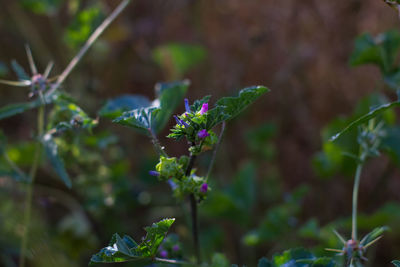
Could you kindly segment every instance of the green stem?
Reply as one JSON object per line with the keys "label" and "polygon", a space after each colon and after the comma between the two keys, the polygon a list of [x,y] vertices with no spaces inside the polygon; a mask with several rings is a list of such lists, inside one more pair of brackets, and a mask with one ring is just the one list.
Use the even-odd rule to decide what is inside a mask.
{"label": "green stem", "polygon": [[358,196],[359,188],[361,175],[366,155],[362,152],[359,154],[361,154],[359,162],[356,170],[354,184],[353,188],[352,207],[352,235],[351,235],[353,240],[357,241],[357,216]]}
{"label": "green stem", "polygon": [[[33,190],[33,186],[38,168],[39,164],[39,160],[41,152],[41,143],[38,139],[35,150],[34,159],[32,166],[29,173],[30,180],[27,185],[27,191],[26,202],[24,212],[24,225],[22,238],[21,245],[21,250],[20,254],[19,267],[25,267],[25,260],[27,249],[28,240],[29,234],[29,230],[31,218],[32,206]],[[37,137],[41,139],[44,129],[44,105],[39,107],[37,121],[38,133]]]}
{"label": "green stem", "polygon": [[[199,244],[198,225],[197,206],[197,202],[193,193],[189,195],[190,203],[191,216],[192,224],[192,231],[194,246],[195,253],[198,265],[199,263],[200,265],[200,253]],[[189,176],[194,165],[194,163],[196,159],[196,155],[191,154],[189,162],[185,172],[185,176]],[[190,146],[194,146],[196,145],[193,141]]]}

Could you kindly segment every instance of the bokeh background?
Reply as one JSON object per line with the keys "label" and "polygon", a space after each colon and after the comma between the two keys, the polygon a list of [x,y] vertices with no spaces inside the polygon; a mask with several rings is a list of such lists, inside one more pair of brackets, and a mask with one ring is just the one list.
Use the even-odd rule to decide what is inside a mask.
{"label": "bokeh background", "polygon": [[[213,102],[222,96],[237,94],[238,89],[252,85],[267,85],[272,91],[260,99],[242,115],[228,124],[212,177],[212,191],[207,201],[199,207],[203,259],[209,259],[213,252],[223,252],[232,263],[254,266],[258,259],[292,247],[304,246],[324,255],[323,248],[340,246],[331,231],[335,225],[345,236],[350,234],[351,197],[354,165],[343,171],[340,166],[325,172],[318,161],[323,142],[322,134],[325,126],[338,117],[353,113],[358,101],[382,87],[380,72],[375,66],[350,67],[348,62],[357,36],[365,32],[376,34],[399,27],[398,15],[381,1],[317,1],[207,0],[133,0],[131,4],[100,38],[63,85],[63,89],[76,99],[80,106],[94,118],[107,99],[123,94],[143,94],[152,99],[156,82],[189,79],[191,83],[187,96],[192,101],[210,93]],[[143,227],[164,217],[176,217],[177,221],[172,229],[179,237],[185,252],[191,253],[188,207],[174,200],[167,185],[161,184],[147,174],[157,162],[157,156],[147,138],[102,118],[99,124],[92,132],[66,138],[62,152],[73,182],[72,190],[66,189],[44,162],[40,168],[34,195],[34,212],[32,236],[29,244],[31,266],[86,266],[90,256],[106,244],[113,232],[126,233],[138,239],[144,234]],[[60,73],[94,29],[118,3],[118,1],[0,0],[0,76],[5,79],[17,79],[9,65],[15,59],[28,70],[24,44],[30,44],[38,67],[42,70],[51,59],[55,62],[54,73]],[[389,225],[392,229],[371,251],[368,266],[390,266],[389,261],[400,257],[400,175],[397,164],[383,155],[370,161],[363,173],[360,195],[360,231],[364,233],[379,225]],[[0,266],[15,266],[18,257],[25,187],[6,176],[0,177]],[[25,169],[32,161],[32,140],[35,112],[0,121],[0,127],[9,138],[8,153]],[[27,90],[0,85],[0,106],[28,100]],[[187,145],[183,142],[175,143],[164,137],[169,133],[167,128],[159,137],[171,155],[187,154]],[[210,158],[208,154],[199,160],[199,171],[205,172]],[[182,112],[183,104],[176,112]]]}

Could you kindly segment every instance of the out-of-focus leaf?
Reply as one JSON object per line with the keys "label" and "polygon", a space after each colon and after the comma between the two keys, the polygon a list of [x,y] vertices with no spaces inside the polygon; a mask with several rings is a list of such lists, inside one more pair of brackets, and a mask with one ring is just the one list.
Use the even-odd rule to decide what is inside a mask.
{"label": "out-of-focus leaf", "polygon": [[5,146],[7,142],[7,139],[3,132],[3,131],[0,130],[0,156],[3,152],[4,154],[5,148]]}
{"label": "out-of-focus leaf", "polygon": [[398,31],[393,30],[381,34],[374,38],[369,34],[364,34],[357,38],[355,44],[355,48],[350,59],[350,63],[354,66],[365,64],[378,64],[385,73],[391,70],[394,61],[396,57],[400,47],[400,35]]}
{"label": "out-of-focus leaf", "polygon": [[341,131],[335,135],[331,137],[330,141],[334,141],[340,137],[340,136],[354,128],[372,119],[381,114],[387,110],[392,108],[395,107],[400,106],[400,101],[395,101],[395,102],[384,104],[377,107],[373,109],[368,113],[362,116],[356,120],[352,122],[345,128]]}
{"label": "out-of-focus leaf", "polygon": [[285,251],[282,254],[273,256],[272,266],[277,267],[334,267],[335,263],[332,259],[324,257],[325,258],[318,258],[308,251],[302,248],[298,248]]}
{"label": "out-of-focus leaf", "polygon": [[114,119],[122,115],[124,112],[136,109],[150,106],[151,104],[150,100],[146,97],[141,95],[124,95],[108,100],[104,106],[103,106],[99,112],[100,116],[109,118]]}
{"label": "out-of-focus leaf", "polygon": [[159,103],[160,112],[156,116],[154,123],[152,127],[155,132],[158,133],[163,129],[168,121],[171,117],[173,113],[177,106],[181,104],[184,97],[190,84],[189,80],[184,80],[184,81],[164,83],[158,83],[155,87],[157,99],[154,101]]}
{"label": "out-of-focus leaf", "polygon": [[[239,92],[239,96],[235,97],[224,97],[217,101],[216,107],[208,112],[207,128],[211,128],[224,120],[229,120],[234,118],[263,94],[269,91],[268,87],[260,86],[255,86],[251,87],[245,88]],[[215,119],[216,116],[219,119]]]}
{"label": "out-of-focus leaf", "polygon": [[154,224],[150,227],[145,228],[147,235],[139,245],[131,238],[128,235],[121,238],[118,234],[114,234],[108,246],[100,250],[97,254],[93,255],[90,261],[90,265],[98,263],[127,262],[134,262],[135,266],[145,266],[157,262],[156,254],[158,248],[163,241],[168,231],[175,219],[166,219]]}
{"label": "out-of-focus leaf", "polygon": [[4,77],[8,72],[9,71],[5,63],[1,61],[0,62],[0,77]]}
{"label": "out-of-focus leaf", "polygon": [[21,0],[19,1],[24,8],[29,10],[37,14],[50,15],[51,15],[55,14],[58,10],[63,1],[61,0],[40,0],[42,1],[34,0]]}
{"label": "out-of-focus leaf", "polygon": [[100,6],[94,5],[84,10],[80,11],[78,15],[76,16],[74,21],[70,24],[65,34],[64,38],[69,45],[73,47],[78,47],[86,41],[90,35],[102,21],[104,19],[104,15],[101,10]]}
{"label": "out-of-focus leaf", "polygon": [[86,129],[90,129],[97,125],[98,121],[89,117],[72,99],[65,95],[60,95],[55,102],[56,104],[55,112],[63,118],[57,124],[55,128],[60,131],[70,129],[81,128]]}
{"label": "out-of-focus leaf", "polygon": [[229,267],[230,265],[228,260],[224,254],[220,253],[214,253],[213,257],[212,255],[211,267]]}
{"label": "out-of-focus leaf", "polygon": [[72,188],[72,184],[68,174],[65,168],[63,160],[60,157],[58,153],[58,147],[57,145],[49,134],[46,134],[41,140],[43,145],[45,149],[46,155],[51,165],[56,173],[63,182],[68,188]]}
{"label": "out-of-focus leaf", "polygon": [[257,267],[272,267],[272,263],[267,259],[265,258],[261,258],[258,262],[258,263]]}
{"label": "out-of-focus leaf", "polygon": [[380,236],[386,231],[387,231],[390,229],[386,226],[382,226],[384,227],[378,227],[374,229],[371,232],[364,236],[360,242],[360,245],[364,246],[366,245]]}
{"label": "out-of-focus leaf", "polygon": [[[359,146],[357,142],[358,128],[354,127],[348,130],[346,134],[343,135],[334,142],[330,141],[331,137],[347,127],[350,124],[371,111],[371,107],[378,107],[385,104],[389,101],[383,94],[371,94],[360,101],[354,111],[350,116],[337,118],[330,122],[322,131],[322,138],[323,140],[322,151],[317,154],[316,155],[313,160],[313,168],[320,178],[329,178],[338,172],[353,176],[356,166],[356,161],[346,155],[353,154],[357,155],[359,151]],[[396,119],[396,115],[393,109],[387,109],[379,115],[388,127],[394,124]]]}
{"label": "out-of-focus leaf", "polygon": [[12,60],[11,65],[13,70],[16,74],[19,80],[28,80],[32,79],[30,77],[25,71],[17,62],[18,61]]}
{"label": "out-of-focus leaf", "polygon": [[183,77],[185,73],[196,65],[202,62],[206,56],[206,50],[201,46],[197,45],[193,45],[174,43],[172,43],[157,47],[153,52],[153,57],[158,64],[166,71],[170,79],[179,79]]}
{"label": "out-of-focus leaf", "polygon": [[[21,103],[11,104],[0,108],[0,120],[3,119],[22,113],[26,111],[40,106],[43,105],[42,100],[38,98],[31,102]],[[49,104],[53,102],[58,98],[58,94],[54,94],[50,96],[44,97],[45,103],[45,104]]]}
{"label": "out-of-focus leaf", "polygon": [[400,261],[398,260],[393,260],[391,263],[395,265],[396,267],[400,267]]}
{"label": "out-of-focus leaf", "polygon": [[[181,103],[184,96],[190,83],[186,80],[179,82],[160,83],[156,84],[155,89],[157,98],[146,106],[136,108],[125,112],[117,118],[113,120],[113,122],[138,129],[143,133],[147,133],[150,129],[155,133],[159,133],[167,123],[176,107]],[[145,103],[141,101],[140,105],[144,105]]]}

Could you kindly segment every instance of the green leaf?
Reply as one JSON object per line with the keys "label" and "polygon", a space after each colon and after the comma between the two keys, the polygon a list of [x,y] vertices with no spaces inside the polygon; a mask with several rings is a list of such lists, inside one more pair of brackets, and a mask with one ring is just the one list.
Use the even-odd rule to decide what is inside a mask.
{"label": "green leaf", "polygon": [[256,266],[261,267],[272,267],[272,263],[267,259],[263,257],[264,258],[262,258],[258,261],[258,265]]}
{"label": "green leaf", "polygon": [[126,126],[138,129],[144,131],[146,131],[146,133],[151,129],[152,121],[155,115],[159,110],[158,108],[154,107],[149,107],[145,108],[141,108],[126,112],[123,113],[123,115],[113,120],[113,122]]}
{"label": "green leaf", "polygon": [[243,89],[239,92],[239,96],[235,97],[226,97],[222,98],[216,103],[216,107],[208,112],[208,117],[211,121],[207,121],[208,128],[212,128],[217,124],[225,120],[229,120],[235,117],[251,104],[263,94],[269,91],[268,87],[260,86],[254,86]]}
{"label": "green leaf", "polygon": [[57,145],[50,134],[46,134],[41,140],[42,143],[45,149],[46,155],[50,162],[55,172],[68,188],[72,188],[72,184],[68,174],[65,168],[63,160],[59,157],[58,152],[58,147]]}
{"label": "green leaf", "polygon": [[16,62],[18,61],[12,60],[11,65],[13,70],[16,74],[19,80],[31,80],[30,76],[26,73],[24,69]]}
{"label": "green leaf", "polygon": [[47,15],[51,15],[55,14],[58,10],[58,9],[63,2],[62,0],[43,0],[39,1],[35,0],[21,0],[20,2],[23,7],[37,14]]}
{"label": "green leaf", "polygon": [[400,47],[400,34],[396,31],[392,30],[381,34],[374,38],[369,34],[364,34],[357,38],[355,43],[355,47],[350,60],[350,64],[354,66],[365,64],[377,64],[385,72],[390,71],[395,60]]}
{"label": "green leaf", "polygon": [[142,243],[140,243],[136,250],[139,253],[143,256],[148,257],[152,257],[156,255],[157,251],[158,248],[164,239],[169,229],[175,220],[176,219],[165,219],[157,223],[153,223],[153,225],[145,228],[147,234]]}
{"label": "green leaf", "polygon": [[149,107],[151,104],[150,100],[146,97],[141,95],[123,95],[118,97],[108,100],[104,106],[101,109],[99,113],[100,116],[109,118],[114,119],[122,115],[124,112],[136,109],[145,107]]}
{"label": "green leaf", "polygon": [[68,45],[75,48],[81,45],[88,39],[90,35],[97,27],[103,20],[105,16],[104,15],[99,4],[97,4],[80,11],[75,17],[75,18],[69,26],[65,33],[64,39]]}
{"label": "green leaf", "polygon": [[[178,82],[160,83],[156,84],[155,89],[157,98],[146,106],[136,108],[125,112],[120,116],[112,121],[113,122],[141,130],[142,133],[148,133],[148,129],[152,129],[154,133],[158,133],[163,129],[170,118],[173,112],[180,103],[181,103],[184,96],[190,83],[186,80]],[[144,105],[145,103],[141,101],[140,105]]]}
{"label": "green leaf", "polygon": [[384,233],[384,232],[389,230],[390,229],[386,226],[382,226],[384,227],[378,227],[374,229],[371,232],[364,236],[360,242],[361,245],[364,246],[373,241]]}
{"label": "green leaf", "polygon": [[133,239],[125,235],[122,239],[118,234],[114,234],[108,246],[100,250],[97,254],[93,255],[90,261],[90,265],[98,263],[134,262],[135,266],[146,266],[158,261],[156,255],[158,248],[163,241],[168,231],[175,219],[164,219],[157,223],[155,223],[150,227],[146,227],[145,229],[147,233],[146,237],[144,237],[142,242],[138,245]]}
{"label": "green leaf", "polygon": [[[42,101],[39,97],[37,99],[31,102],[21,103],[11,104],[4,107],[0,108],[0,120],[3,119],[19,114],[31,109],[36,108],[42,105],[43,105]],[[52,103],[52,102],[58,98],[58,94],[53,94],[55,95],[47,96],[45,99],[45,103],[48,104]]]}
{"label": "green leaf", "polygon": [[372,119],[381,114],[387,110],[392,108],[395,107],[400,106],[400,101],[396,101],[396,102],[389,103],[381,105],[375,108],[368,113],[364,115],[352,122],[346,127],[341,131],[335,135],[331,137],[330,141],[334,141],[340,137],[340,136],[354,128]]}
{"label": "green leaf", "polygon": [[195,66],[203,61],[206,55],[206,50],[202,46],[196,45],[192,45],[175,43],[172,43],[157,47],[153,52],[153,57],[156,62],[168,73],[170,79],[179,79],[183,77],[186,72]]}
{"label": "green leaf", "polygon": [[396,267],[400,267],[400,261],[398,260],[394,260],[390,263],[393,263]]}
{"label": "green leaf", "polygon": [[72,99],[66,95],[60,95],[55,102],[56,106],[55,107],[55,113],[52,117],[59,117],[59,121],[55,128],[60,131],[64,130],[77,128],[90,129],[97,125],[98,121],[89,117],[86,112],[85,112],[75,103],[73,99]]}
{"label": "green leaf", "polygon": [[168,122],[177,106],[181,104],[184,97],[190,84],[189,80],[184,80],[184,81],[164,83],[160,83],[156,84],[155,88],[157,97],[159,104],[160,112],[158,113],[152,126],[153,130],[158,133],[164,128],[167,122]]}

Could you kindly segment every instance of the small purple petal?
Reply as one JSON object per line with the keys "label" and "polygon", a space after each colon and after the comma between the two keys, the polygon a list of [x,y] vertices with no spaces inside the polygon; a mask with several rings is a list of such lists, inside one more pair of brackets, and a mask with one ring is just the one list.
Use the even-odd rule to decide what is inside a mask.
{"label": "small purple petal", "polygon": [[159,172],[155,171],[149,171],[149,174],[152,176],[157,176],[157,177],[161,174]]}
{"label": "small purple petal", "polygon": [[166,250],[162,250],[161,252],[160,250],[160,257],[163,258],[167,258],[168,256],[168,252]]}
{"label": "small purple petal", "polygon": [[172,249],[174,252],[178,252],[180,249],[179,244],[178,246],[177,244],[173,246]]}
{"label": "small purple petal", "polygon": [[169,178],[168,183],[170,186],[172,190],[176,189],[177,187],[176,183],[174,181],[173,182],[171,178],[170,180]]}
{"label": "small purple petal", "polygon": [[208,103],[203,103],[202,107],[200,111],[201,116],[202,115],[208,111]]}
{"label": "small purple petal", "polygon": [[188,125],[185,121],[181,120],[181,122],[185,127],[189,127],[189,123]]}
{"label": "small purple petal", "polygon": [[201,129],[198,133],[198,137],[201,138],[205,138],[210,135],[209,134],[207,131],[208,130],[203,129],[202,131]]}
{"label": "small purple petal", "polygon": [[188,99],[186,99],[188,98],[184,99],[185,104],[185,108],[186,112],[191,113],[191,112]]}
{"label": "small purple petal", "polygon": [[202,193],[206,193],[208,190],[208,184],[207,183],[203,183],[200,188],[200,192]]}
{"label": "small purple petal", "polygon": [[174,114],[175,121],[176,119],[177,124],[182,126],[182,123],[180,119],[175,115]]}

